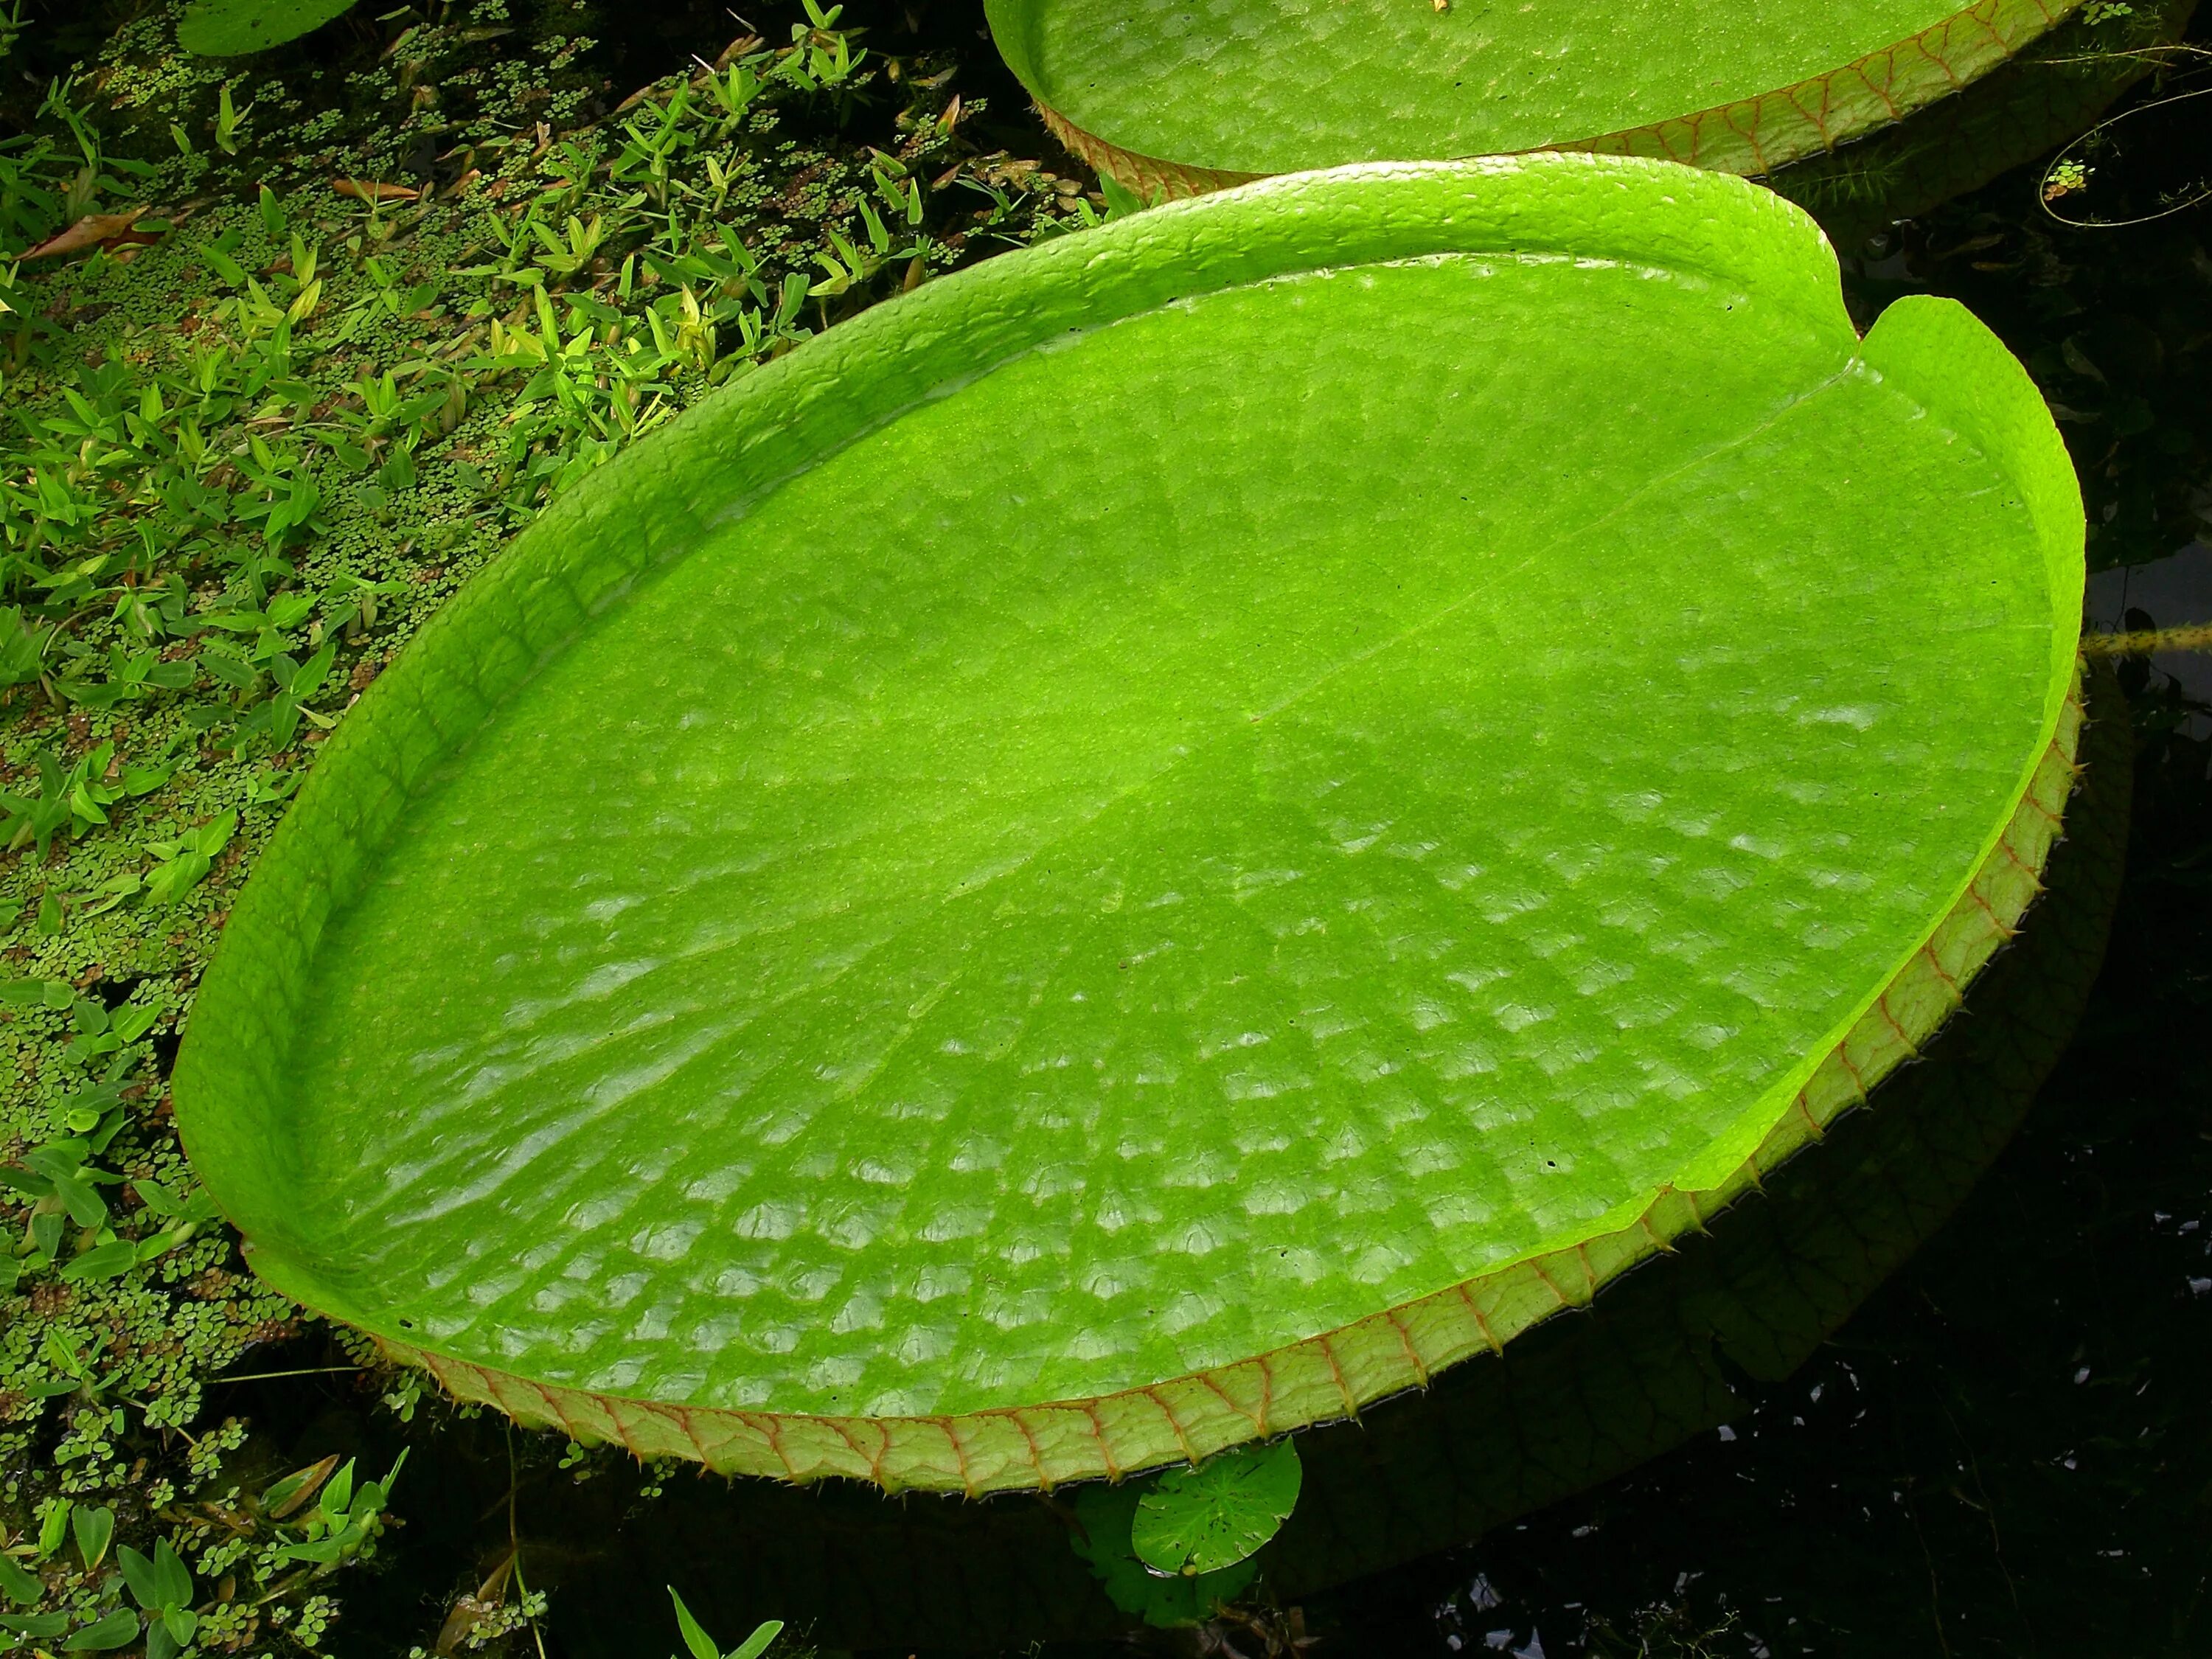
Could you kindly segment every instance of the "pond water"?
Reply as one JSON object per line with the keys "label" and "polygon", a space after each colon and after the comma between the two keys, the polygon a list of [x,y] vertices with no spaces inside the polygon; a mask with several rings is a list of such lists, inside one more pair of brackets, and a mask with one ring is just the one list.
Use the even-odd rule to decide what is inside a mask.
{"label": "pond water", "polygon": [[[1768,1382],[1721,1364],[1737,1401],[1730,1420],[1625,1475],[1474,1538],[1382,1516],[1420,1552],[1204,1638],[1253,1656],[1318,1638],[1323,1653],[1514,1655],[2199,1654],[2212,1650],[2212,1422],[2203,1388],[2212,1356],[2212,656],[2165,655],[2121,667],[2136,748],[2133,827],[2109,951],[2072,1041],[2015,1138],[1945,1226],[1792,1376]],[[481,1419],[404,1431],[335,1387],[317,1396],[254,1385],[221,1401],[322,1449],[353,1440],[374,1456],[415,1446],[382,1586],[349,1597],[347,1651],[404,1651],[436,1626],[464,1570],[520,1539],[535,1583],[553,1587],[545,1651],[579,1658],[657,1651],[670,1629],[660,1585],[672,1581],[726,1642],[774,1615],[831,1649],[875,1653],[1202,1651],[1194,1633],[1115,1632],[1079,1563],[1055,1540],[1062,1514],[1033,1498],[972,1506],[838,1491],[802,1495],[670,1474],[658,1496],[620,1463],[562,1469],[557,1446]],[[1848,295],[1863,324],[1901,293],[1949,294],[1972,307],[2029,364],[2058,411],[2090,507],[2091,625],[2106,629],[2212,621],[2212,206],[2120,228],[2070,228],[2042,210],[2043,160],[1844,252]],[[992,131],[1019,155],[1050,150],[981,33],[981,5],[861,8],[882,46],[956,52]],[[2212,97],[2161,112],[2138,147],[2124,121],[2099,146],[2095,191],[2131,204],[2177,189],[2177,146],[2212,158]],[[665,5],[606,19],[612,73],[635,82],[723,42],[733,15],[717,5]],[[1443,1466],[1396,1472],[1414,1486],[1480,1478]],[[2142,104],[2212,79],[2203,76],[2133,95]]]}

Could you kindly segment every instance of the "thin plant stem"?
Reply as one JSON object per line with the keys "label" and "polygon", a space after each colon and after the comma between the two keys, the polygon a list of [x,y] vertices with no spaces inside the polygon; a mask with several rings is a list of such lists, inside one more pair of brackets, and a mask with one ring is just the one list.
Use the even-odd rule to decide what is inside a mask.
{"label": "thin plant stem", "polygon": [[2093,633],[2083,635],[2082,648],[2089,655],[2101,657],[2133,657],[2172,651],[2201,651],[2212,649],[2212,624],[2197,624],[2167,629],[2108,633]]}

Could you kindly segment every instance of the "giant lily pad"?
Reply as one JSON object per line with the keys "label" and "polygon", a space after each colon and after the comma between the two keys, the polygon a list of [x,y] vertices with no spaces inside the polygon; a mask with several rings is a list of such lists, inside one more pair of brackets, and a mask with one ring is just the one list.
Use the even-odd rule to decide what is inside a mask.
{"label": "giant lily pad", "polygon": [[2069,788],[2083,526],[2067,456],[2026,374],[1961,307],[1909,298],[1857,339],[1825,242],[1797,209],[1731,178],[1636,160],[1549,156],[1308,174],[1154,211],[931,283],[757,372],[576,488],[426,629],[335,734],[236,907],[178,1064],[176,1106],[193,1158],[269,1280],[518,1416],[732,1470],[980,1491],[1130,1472],[1336,1417],[1503,1343],[1697,1226],[1850,1107],[1935,1029],[2027,904]]}
{"label": "giant lily pad", "polygon": [[2080,4],[2074,0],[1771,0],[1754,7],[1717,8],[1707,0],[1230,0],[1200,9],[1176,0],[987,0],[992,30],[1005,58],[1069,148],[1133,189],[1180,195],[1277,173],[1389,158],[1443,158],[1563,147],[1659,156],[1724,171],[1760,173],[1899,118],[1998,65]]}

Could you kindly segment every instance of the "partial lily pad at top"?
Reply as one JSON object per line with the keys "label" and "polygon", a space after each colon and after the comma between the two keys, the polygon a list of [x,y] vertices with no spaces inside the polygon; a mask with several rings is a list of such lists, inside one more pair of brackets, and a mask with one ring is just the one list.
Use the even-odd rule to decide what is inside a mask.
{"label": "partial lily pad at top", "polygon": [[245,56],[301,37],[350,9],[356,0],[193,0],[179,23],[179,43],[188,52],[201,57]]}
{"label": "partial lily pad at top", "polygon": [[1799,210],[1737,179],[1643,161],[1550,156],[1310,174],[1157,210],[927,285],[755,373],[577,487],[422,631],[339,728],[236,905],[178,1060],[176,1110],[195,1164],[270,1282],[520,1417],[731,1470],[985,1492],[1182,1463],[1355,1409],[1504,1342],[1696,1226],[1845,1110],[1937,1026],[2026,907],[2069,791],[2083,526],[2066,452],[2027,374],[1961,307],[1915,297],[1855,336],[1829,248]]}
{"label": "partial lily pad at top", "polygon": [[1573,148],[1657,156],[1724,171],[1758,174],[1836,144],[1954,91],[2010,57],[2080,3],[2069,0],[1797,0],[1729,6],[1705,0],[1232,0],[1199,10],[1177,0],[986,0],[994,39],[1060,137],[1091,164],[1144,194],[1182,195],[1279,173],[1387,159],[1437,159]]}
{"label": "partial lily pad at top", "polygon": [[1225,1569],[1252,1557],[1274,1536],[1296,1506],[1303,1473],[1294,1443],[1285,1438],[1267,1446],[1226,1450],[1195,1467],[1166,1470],[1141,1497],[1132,1525],[1132,1547],[1140,1560],[1157,1571],[1194,1577]]}
{"label": "partial lily pad at top", "polygon": [[[2171,64],[2195,11],[2197,0],[2138,0],[2127,9],[2084,7],[1968,89],[1906,121],[1835,152],[1808,156],[1766,179],[1767,185],[1812,213],[1839,248],[1854,249],[1903,218],[1916,216],[2051,152],[2087,131],[2126,89]],[[2185,144],[2172,153],[2192,154]]]}

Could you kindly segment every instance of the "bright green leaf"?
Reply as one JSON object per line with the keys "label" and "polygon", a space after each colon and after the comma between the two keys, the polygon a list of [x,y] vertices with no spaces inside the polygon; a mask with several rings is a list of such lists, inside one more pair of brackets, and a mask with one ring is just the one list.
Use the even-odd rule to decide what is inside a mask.
{"label": "bright green leaf", "polygon": [[73,1506],[73,1500],[64,1497],[54,1499],[41,1524],[38,1548],[40,1559],[51,1556],[63,1543],[66,1535],[68,1520]]}
{"label": "bright green leaf", "polygon": [[1156,1571],[1192,1577],[1227,1568],[1252,1556],[1273,1537],[1294,1509],[1301,1486],[1302,1467],[1293,1443],[1287,1438],[1264,1448],[1237,1449],[1220,1454],[1194,1468],[1171,1469],[1160,1475],[1140,1499],[1132,1525],[1132,1546],[1139,1559]]}
{"label": "bright green leaf", "polygon": [[174,905],[203,880],[212,868],[212,860],[195,846],[185,844],[167,858],[145,878],[145,891],[149,901],[159,906]]}
{"label": "bright green leaf", "polygon": [[11,1555],[0,1552],[0,1592],[18,1606],[34,1606],[41,1598],[44,1590],[40,1580]]}
{"label": "bright green leaf", "polygon": [[[136,1042],[157,1023],[164,1010],[164,1002],[158,1000],[144,1003],[126,1003],[113,1012],[111,1027],[124,1044]],[[234,823],[234,814],[225,814],[225,818]],[[223,837],[227,841],[228,831],[226,828]],[[216,845],[218,851],[222,843],[219,841]]]}
{"label": "bright green leaf", "polygon": [[674,1588],[669,1585],[668,1589],[684,1644],[696,1659],[720,1659],[720,1649],[703,1630]]}
{"label": "bright green leaf", "polygon": [[191,1572],[167,1539],[156,1540],[152,1564],[156,1599],[152,1605],[166,1611],[188,1607],[193,1599],[194,1587]]}
{"label": "bright green leaf", "polygon": [[0,1166],[0,1185],[36,1199],[52,1195],[56,1190],[52,1179],[12,1166]]}
{"label": "bright green leaf", "polygon": [[1144,198],[1110,177],[1102,176],[1100,182],[1102,193],[1107,204],[1109,219],[1122,217],[1145,210],[1147,204]]}
{"label": "bright green leaf", "polygon": [[1998,64],[2072,9],[2077,0],[1992,0],[1962,14],[1958,0],[1774,0],[1729,11],[1677,0],[1619,8],[1595,24],[1585,0],[1527,0],[1513,6],[1397,0],[1228,0],[1194,15],[1181,0],[987,0],[993,36],[1012,69],[1082,155],[1136,181],[1181,175],[1185,192],[1249,176],[1390,158],[1449,158],[1604,140],[1604,148],[1760,173],[1939,99]]}
{"label": "bright green leaf", "polygon": [[179,43],[189,52],[205,57],[231,57],[252,53],[298,38],[349,9],[356,0],[192,0],[179,26]]}
{"label": "bright green leaf", "polygon": [[126,872],[107,879],[87,893],[79,896],[83,915],[88,917],[106,914],[138,893],[143,887],[143,879],[134,872]]}
{"label": "bright green leaf", "polygon": [[135,1262],[140,1266],[155,1261],[189,1240],[194,1229],[186,1226],[147,1236],[137,1242],[134,1251]]}
{"label": "bright green leaf", "polygon": [[125,1240],[114,1240],[77,1255],[61,1267],[59,1276],[66,1283],[93,1281],[119,1276],[129,1270],[139,1261],[135,1243]]}
{"label": "bright green leaf", "polygon": [[117,1547],[116,1560],[126,1584],[140,1607],[149,1613],[159,1611],[163,1603],[160,1597],[153,1563],[141,1553],[128,1545]]}
{"label": "bright green leaf", "polygon": [[138,1615],[125,1610],[118,1609],[90,1626],[77,1631],[62,1645],[64,1651],[106,1651],[126,1646],[136,1641],[140,1634],[141,1624]]}
{"label": "bright green leaf", "polygon": [[42,672],[46,653],[56,631],[52,625],[41,627],[24,617],[19,606],[0,607],[0,688],[35,680]]}
{"label": "bright green leaf", "polygon": [[223,282],[234,288],[242,288],[246,281],[246,270],[223,248],[210,243],[200,245],[198,251],[214,273]]}
{"label": "bright green leaf", "polygon": [[105,1559],[114,1529],[114,1516],[112,1510],[105,1506],[92,1508],[79,1505],[73,1512],[71,1522],[81,1559],[87,1571],[95,1571]]}
{"label": "bright green leaf", "polygon": [[333,1524],[343,1523],[352,1500],[356,1463],[349,1458],[330,1478],[323,1488],[319,1508],[325,1519]]}
{"label": "bright green leaf", "polygon": [[335,1537],[287,1546],[277,1553],[279,1562],[304,1561],[322,1565],[332,1564],[341,1559],[345,1552],[343,1542]]}
{"label": "bright green leaf", "polygon": [[80,1227],[98,1227],[107,1219],[108,1209],[90,1182],[79,1175],[58,1175],[53,1179],[55,1193],[63,1201],[71,1220]]}
{"label": "bright green leaf", "polygon": [[[1071,1479],[1186,1456],[1183,1418],[1222,1439],[1335,1415],[1518,1333],[1693,1226],[1928,1036],[2026,903],[2070,775],[2083,530],[2074,472],[2033,383],[1962,307],[1916,295],[1857,337],[1826,242],[1797,210],[1738,179],[1653,163],[1562,155],[1317,174],[1148,211],[929,283],[775,361],[570,489],[380,677],[337,732],[234,909],[178,1061],[174,1099],[197,1167],[278,1286],[394,1344],[604,1397],[591,1411],[683,1406],[728,1463],[783,1469],[751,1411],[782,1412],[819,1470],[935,1485]],[[1090,1426],[1027,1437],[1020,1409],[1092,1401]],[[896,1340],[882,1322],[882,1285],[948,1286],[898,1300]],[[617,1283],[656,1318],[608,1319]]]}

